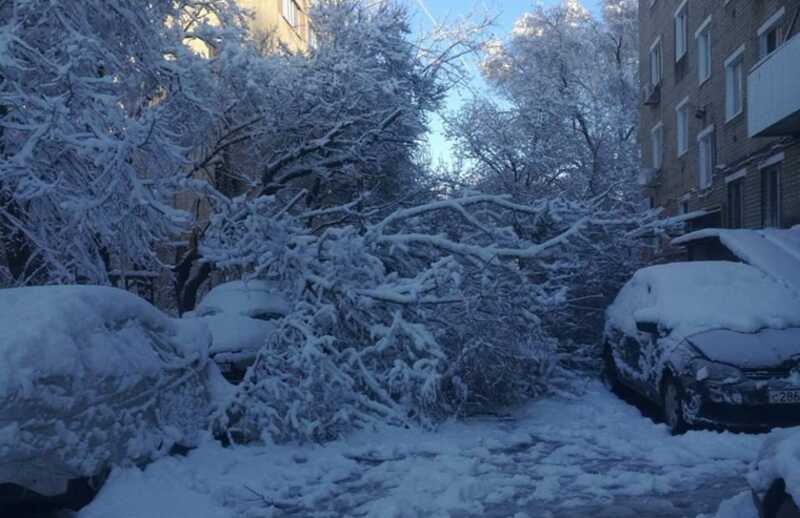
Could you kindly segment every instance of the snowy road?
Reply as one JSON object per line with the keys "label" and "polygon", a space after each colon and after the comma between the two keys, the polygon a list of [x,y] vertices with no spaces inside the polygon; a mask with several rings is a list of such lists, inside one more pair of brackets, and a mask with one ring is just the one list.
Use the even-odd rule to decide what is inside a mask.
{"label": "snowy road", "polygon": [[438,433],[400,430],[366,431],[325,447],[269,446],[225,450],[211,443],[182,458],[163,459],[143,471],[117,471],[96,500],[79,518],[212,518],[282,516],[332,517],[337,516],[399,518],[423,516],[552,518],[584,516],[602,517],[691,517],[715,511],[720,501],[747,489],[742,475],[766,436],[693,432],[681,437],[671,437],[664,426],[642,416],[640,411],[609,393],[600,383],[593,382],[578,396],[562,396],[531,404],[511,420],[482,420],[444,425]]}

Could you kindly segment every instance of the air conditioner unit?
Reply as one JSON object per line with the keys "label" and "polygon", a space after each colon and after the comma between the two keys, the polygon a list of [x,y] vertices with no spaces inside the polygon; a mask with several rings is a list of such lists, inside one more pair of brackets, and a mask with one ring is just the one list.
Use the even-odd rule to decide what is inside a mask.
{"label": "air conditioner unit", "polygon": [[655,85],[647,84],[642,87],[642,97],[644,105],[653,106],[660,104],[660,85]]}
{"label": "air conditioner unit", "polygon": [[641,168],[639,172],[638,182],[641,187],[649,187],[653,185],[657,179],[660,171],[656,169],[652,168]]}

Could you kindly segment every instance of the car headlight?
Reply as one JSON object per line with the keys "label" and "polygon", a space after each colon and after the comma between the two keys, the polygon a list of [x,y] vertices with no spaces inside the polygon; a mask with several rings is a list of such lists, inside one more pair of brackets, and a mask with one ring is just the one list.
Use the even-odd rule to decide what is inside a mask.
{"label": "car headlight", "polygon": [[735,383],[743,380],[743,374],[741,370],[735,367],[729,365],[703,360],[698,359],[691,362],[691,366],[697,381],[701,381],[708,380],[721,383]]}

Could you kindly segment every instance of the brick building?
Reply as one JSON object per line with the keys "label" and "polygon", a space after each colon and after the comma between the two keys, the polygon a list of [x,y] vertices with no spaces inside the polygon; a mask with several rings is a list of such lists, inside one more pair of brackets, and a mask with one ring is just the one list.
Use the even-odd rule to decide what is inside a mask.
{"label": "brick building", "polygon": [[685,214],[690,231],[710,227],[749,228],[800,226],[800,34],[800,0],[640,0],[640,43],[642,95],[640,137],[643,161],[641,182],[654,207],[664,207],[667,216]]}

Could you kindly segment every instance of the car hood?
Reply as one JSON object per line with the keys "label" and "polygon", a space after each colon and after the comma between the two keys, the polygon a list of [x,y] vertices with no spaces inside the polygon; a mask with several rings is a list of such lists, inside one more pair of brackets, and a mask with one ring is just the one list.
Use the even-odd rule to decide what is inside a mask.
{"label": "car hood", "polygon": [[800,328],[789,328],[785,329],[764,329],[755,333],[741,333],[728,330],[714,330],[698,333],[686,339],[710,360],[729,364],[746,369],[771,368],[789,368],[800,367]]}

